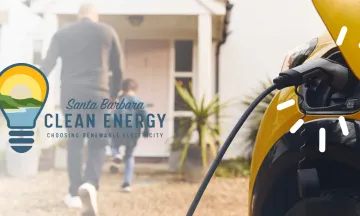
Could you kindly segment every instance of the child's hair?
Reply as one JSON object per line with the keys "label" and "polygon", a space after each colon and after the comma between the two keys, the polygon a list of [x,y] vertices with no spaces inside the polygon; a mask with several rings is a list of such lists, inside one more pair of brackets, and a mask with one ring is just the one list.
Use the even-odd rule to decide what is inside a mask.
{"label": "child's hair", "polygon": [[132,91],[136,91],[138,89],[138,85],[136,81],[132,79],[125,79],[123,82],[122,86],[122,90],[125,92]]}

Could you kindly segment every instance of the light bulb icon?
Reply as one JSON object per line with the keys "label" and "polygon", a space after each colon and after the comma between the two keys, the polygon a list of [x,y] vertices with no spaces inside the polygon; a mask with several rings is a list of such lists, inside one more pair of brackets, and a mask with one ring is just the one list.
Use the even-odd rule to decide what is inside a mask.
{"label": "light bulb icon", "polygon": [[40,114],[47,100],[49,87],[48,81],[45,75],[37,68],[29,64],[23,63],[19,63],[8,66],[0,72],[0,109],[7,121],[7,125],[10,130],[9,133],[9,144],[14,151],[20,153],[24,153],[30,150],[34,142],[34,129],[36,125],[36,121]]}

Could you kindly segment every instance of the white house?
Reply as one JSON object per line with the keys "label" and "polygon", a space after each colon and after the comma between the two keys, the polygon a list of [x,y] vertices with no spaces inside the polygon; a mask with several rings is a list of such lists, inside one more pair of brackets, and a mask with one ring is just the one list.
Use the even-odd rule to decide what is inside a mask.
{"label": "white house", "polygon": [[[206,95],[208,101],[218,91],[222,100],[233,98],[239,98],[253,88],[269,73],[273,75],[279,72],[281,65],[287,51],[297,45],[303,43],[321,33],[325,29],[310,1],[299,1],[277,0],[273,1],[261,0],[248,1],[242,0],[233,0],[229,2],[225,0],[99,0],[94,2],[99,6],[100,20],[113,26],[118,33],[123,46],[123,56],[124,76],[136,79],[139,83],[139,96],[149,105],[149,112],[156,113],[167,113],[165,127],[153,129],[153,132],[163,133],[164,137],[141,140],[136,152],[136,156],[149,157],[167,157],[169,153],[169,139],[178,128],[179,119],[192,115],[189,111],[183,109],[181,102],[175,91],[174,82],[179,81],[187,85],[192,81],[194,93],[198,96]],[[52,34],[59,27],[75,20],[80,0],[35,0],[29,7],[34,14],[41,14],[49,30],[42,33],[44,37],[44,51]],[[222,125],[223,129],[222,137],[226,137],[235,122],[242,112],[242,107],[234,107],[229,113],[233,118]],[[53,89],[53,108],[59,101],[59,79],[60,71],[58,67],[54,72],[51,88]],[[228,30],[232,32],[227,38],[224,33]],[[238,146],[234,145],[232,151],[237,153]],[[223,39],[227,39],[225,43],[218,49]],[[234,6],[230,11],[231,2]],[[230,20],[229,26],[225,25]]]}

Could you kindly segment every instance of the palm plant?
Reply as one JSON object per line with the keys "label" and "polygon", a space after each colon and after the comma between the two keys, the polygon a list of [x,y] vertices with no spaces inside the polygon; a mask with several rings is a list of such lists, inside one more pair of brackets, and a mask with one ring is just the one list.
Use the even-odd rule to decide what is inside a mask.
{"label": "palm plant", "polygon": [[[181,172],[181,170],[187,155],[193,133],[196,132],[198,135],[198,143],[201,150],[201,154],[202,164],[205,168],[208,164],[208,145],[210,148],[211,152],[214,157],[217,152],[217,144],[220,140],[219,132],[220,134],[219,125],[215,124],[214,118],[221,108],[229,107],[229,102],[223,103],[221,104],[219,101],[219,96],[217,95],[208,103],[205,104],[205,97],[202,97],[201,100],[197,100],[194,96],[193,92],[185,87],[183,87],[181,82],[176,82],[176,89],[183,101],[192,113],[192,117],[180,123],[180,128],[175,138],[174,145],[183,145],[183,149],[180,161],[179,168]],[[191,82],[190,84],[190,89],[192,89]]]}
{"label": "palm plant", "polygon": [[[276,93],[274,90],[273,92],[266,96],[259,104],[254,110],[250,116],[245,126],[248,131],[248,132],[245,136],[244,148],[247,154],[247,158],[248,158],[250,162],[252,158],[252,154],[259,128],[265,112]],[[241,102],[241,104],[247,107],[265,90],[272,84],[271,78],[267,78],[267,80],[261,82],[261,87],[256,90],[255,90],[253,94],[245,96],[245,97]]]}

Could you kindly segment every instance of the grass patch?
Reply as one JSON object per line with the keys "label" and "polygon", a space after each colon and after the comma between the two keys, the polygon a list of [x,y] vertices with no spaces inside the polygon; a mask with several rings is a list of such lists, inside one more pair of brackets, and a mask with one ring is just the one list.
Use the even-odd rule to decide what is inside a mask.
{"label": "grass patch", "polygon": [[215,173],[215,176],[220,177],[226,178],[243,177],[248,177],[250,174],[250,162],[247,160],[243,158],[237,158],[235,159],[225,160],[221,162]]}

